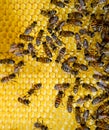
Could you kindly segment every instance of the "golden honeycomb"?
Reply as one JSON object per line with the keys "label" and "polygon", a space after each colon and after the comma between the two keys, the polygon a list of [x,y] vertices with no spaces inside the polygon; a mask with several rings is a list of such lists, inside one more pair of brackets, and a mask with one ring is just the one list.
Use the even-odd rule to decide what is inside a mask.
{"label": "golden honeycomb", "polygon": [[[1,89],[0,92],[0,96],[1,100],[0,105],[0,130],[35,130],[34,124],[38,119],[48,126],[49,129],[56,130],[75,130],[79,126],[75,119],[75,106],[80,106],[75,103],[73,105],[73,109],[72,113],[68,113],[66,106],[67,100],[70,94],[74,95],[75,102],[79,97],[84,97],[84,95],[91,94],[92,98],[102,93],[101,89],[94,93],[90,93],[90,91],[86,90],[80,86],[78,93],[76,94],[73,94],[72,90],[75,80],[75,76],[65,73],[61,68],[61,64],[57,64],[55,61],[56,55],[57,57],[58,51],[53,54],[53,61],[48,64],[39,63],[32,59],[30,55],[27,55],[23,57],[18,57],[8,52],[11,44],[15,42],[16,43],[22,42],[26,45],[28,43],[18,38],[21,33],[22,34],[27,26],[34,21],[37,21],[37,25],[33,31],[31,32],[31,36],[36,37],[39,30],[43,28],[45,37],[48,33],[46,28],[47,26],[48,19],[40,14],[40,9],[56,9],[60,20],[67,20],[67,14],[74,10],[75,12],[74,4],[75,0],[71,0],[69,4],[64,8],[60,8],[54,5],[55,4],[50,4],[50,0],[7,0],[0,0],[0,41],[1,39],[0,46],[0,59],[5,58],[9,58],[9,57],[13,59],[17,62],[23,59],[25,63],[25,65],[20,71],[16,78],[4,84],[0,82]],[[75,42],[74,37],[67,38],[65,37],[61,37],[67,49],[67,53],[70,55],[75,55],[78,57],[78,61],[82,63],[87,64],[83,57],[83,52],[76,51],[76,46]],[[62,83],[65,82],[69,82],[71,85],[70,89],[66,90],[65,95],[63,99],[63,103],[58,107],[60,108],[55,108],[54,104],[57,93],[58,92],[54,89],[54,85],[58,83]],[[36,83],[42,83],[42,88],[36,92],[36,94],[30,97],[31,102],[29,106],[26,106],[18,102],[18,97],[23,95]],[[87,71],[82,71],[77,75],[81,77],[82,82],[96,84],[96,80],[92,78],[92,75],[96,69],[102,71],[97,68],[89,67]],[[0,64],[0,78],[9,74],[13,72],[14,66],[12,65]],[[82,112],[83,111],[89,108],[90,112],[90,116],[94,111],[98,105],[92,105],[90,100],[81,107]],[[99,13],[104,11],[101,10],[105,3],[101,3],[95,8],[89,8],[90,11]],[[95,121],[89,118],[87,122],[87,126],[92,130],[96,129]],[[93,39],[86,37],[92,43],[92,47],[95,44],[96,40],[101,40],[100,36],[97,32]],[[39,55],[45,55],[42,46],[38,46],[40,47],[36,47],[36,50]],[[83,27],[85,27],[89,24],[89,20],[84,16],[83,23]],[[70,29],[71,30],[77,33],[80,28],[75,26],[75,27],[71,26]],[[65,26],[64,29],[69,30],[69,26]],[[93,1],[91,0],[86,4],[88,5]],[[32,43],[35,45],[35,39]],[[107,0],[107,4],[109,1]]]}

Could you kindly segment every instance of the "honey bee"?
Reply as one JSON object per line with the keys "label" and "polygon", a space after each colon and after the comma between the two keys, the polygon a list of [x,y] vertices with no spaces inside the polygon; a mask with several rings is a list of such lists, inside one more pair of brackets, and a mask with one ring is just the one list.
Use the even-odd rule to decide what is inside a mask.
{"label": "honey bee", "polygon": [[47,57],[36,57],[36,61],[38,62],[45,63],[50,63],[52,60]]}
{"label": "honey bee", "polygon": [[83,125],[81,126],[85,125],[87,120],[89,116],[89,110],[85,110],[83,114],[81,125]]}
{"label": "honey bee", "polygon": [[2,78],[1,81],[2,83],[6,83],[11,80],[15,78],[17,76],[13,73],[11,74],[10,74],[7,76]]}
{"label": "honey bee", "polygon": [[84,104],[85,102],[90,100],[91,98],[90,94],[87,95],[83,98],[80,97],[77,101],[78,104]]}
{"label": "honey bee", "polygon": [[38,47],[41,43],[41,41],[44,31],[44,30],[40,30],[37,35],[36,40],[36,44]]}
{"label": "honey bee", "polygon": [[55,89],[59,91],[64,91],[71,86],[70,85],[69,83],[63,83],[61,84],[57,84],[54,86],[54,90]]}
{"label": "honey bee", "polygon": [[63,26],[64,26],[66,22],[64,21],[60,21],[55,28],[55,30],[59,32],[60,31],[61,31]]}
{"label": "honey bee", "polygon": [[84,84],[83,82],[82,87],[91,91],[92,92],[96,92],[97,90],[95,87],[89,84],[85,83]]}
{"label": "honey bee", "polygon": [[12,53],[13,53],[17,50],[22,49],[24,48],[24,44],[22,43],[17,43],[19,44],[14,43],[12,44],[11,44],[9,52]]}
{"label": "honey bee", "polygon": [[47,44],[48,42],[50,46],[53,51],[57,49],[57,46],[53,43],[53,39],[51,37],[47,36],[46,37]]}
{"label": "honey bee", "polygon": [[63,29],[60,33],[61,36],[66,37],[72,37],[74,34],[74,32],[70,31],[65,31]]}
{"label": "honey bee", "polygon": [[81,79],[79,78],[81,77],[76,77],[75,84],[73,88],[73,92],[76,94],[78,91]]}
{"label": "honey bee", "polygon": [[63,42],[57,37],[55,33],[52,33],[51,37],[52,35],[52,37],[55,41],[57,45],[62,46]]}
{"label": "honey bee", "polygon": [[79,123],[80,125],[81,121],[81,114],[80,107],[78,105],[75,109],[75,118],[78,124]]}
{"label": "honey bee", "polygon": [[81,21],[78,19],[67,19],[66,23],[67,22],[69,24],[71,24],[77,26],[82,26],[82,21]]}
{"label": "honey bee", "polygon": [[32,88],[28,90],[27,94],[28,92],[28,97],[29,97],[36,91],[34,90],[39,90],[42,86],[42,84],[40,83],[36,84],[34,84]]}
{"label": "honey bee", "polygon": [[68,13],[68,18],[70,19],[74,18],[77,19],[81,19],[83,17],[82,13],[78,12],[70,12],[72,13]]}
{"label": "honey bee", "polygon": [[43,47],[44,51],[49,58],[53,57],[52,56],[52,54],[49,48],[50,47],[48,47],[46,42],[43,42]]}
{"label": "honey bee", "polygon": [[29,35],[20,34],[19,38],[24,40],[27,41],[33,41],[34,39],[34,37]]}
{"label": "honey bee", "polygon": [[88,30],[84,28],[83,28],[79,30],[79,33],[82,35],[87,34],[87,32]]}
{"label": "honey bee", "polygon": [[15,61],[13,59],[9,58],[4,58],[6,59],[0,59],[0,64],[15,64]]}
{"label": "honey bee", "polygon": [[95,122],[96,126],[102,128],[102,130],[108,130],[109,128],[109,124],[107,122],[99,120],[100,121],[97,121]]}
{"label": "honey bee", "polygon": [[101,95],[96,97],[92,100],[92,104],[95,105],[101,102],[107,98],[108,98],[108,93],[102,93],[104,94],[99,94]]}
{"label": "honey bee", "polygon": [[72,112],[72,108],[73,98],[74,98],[71,94],[69,97],[68,95],[67,106],[67,110],[70,114]]}
{"label": "honey bee", "polygon": [[19,61],[18,64],[15,65],[14,72],[15,73],[19,72],[19,70],[20,70],[23,65],[24,67],[24,61]]}
{"label": "honey bee", "polygon": [[109,62],[105,67],[104,72],[107,72],[105,73],[109,74]]}
{"label": "honey bee", "polygon": [[24,98],[18,97],[18,102],[19,102],[27,106],[31,103],[29,100],[30,99],[26,99]]}
{"label": "honey bee", "polygon": [[35,49],[32,43],[28,43],[28,49],[29,53],[30,53],[35,50]]}
{"label": "honey bee", "polygon": [[57,57],[55,61],[55,62],[59,63],[64,56],[66,52],[66,48],[64,47],[62,48],[61,48]]}
{"label": "honey bee", "polygon": [[55,16],[50,17],[49,22],[49,24],[53,24],[54,25],[58,22],[59,18],[59,17],[55,15]]}
{"label": "honey bee", "polygon": [[24,34],[27,35],[30,33],[31,33],[31,32],[33,29],[33,27],[34,29],[37,23],[38,22],[34,21],[30,24],[32,25],[30,25],[25,29]]}
{"label": "honey bee", "polygon": [[109,4],[108,4],[104,6],[103,5],[103,10],[108,11],[109,9]]}
{"label": "honey bee", "polygon": [[65,5],[62,1],[52,0],[51,1],[51,3],[61,8],[64,8],[65,6]]}
{"label": "honey bee", "polygon": [[84,39],[83,44],[84,49],[88,49],[89,48],[88,41],[87,39]]}
{"label": "honey bee", "polygon": [[107,86],[108,85],[103,82],[101,81],[96,83],[98,87],[104,90],[106,90]]}
{"label": "honey bee", "polygon": [[56,97],[55,102],[55,108],[58,108],[60,104],[62,101],[62,99],[64,96],[65,95],[63,91],[59,91]]}
{"label": "honey bee", "polygon": [[44,17],[45,16],[51,17],[54,16],[57,12],[57,11],[53,9],[54,10],[43,10],[42,8],[41,13]]}
{"label": "honey bee", "polygon": [[35,129],[36,128],[40,128],[42,130],[48,130],[48,127],[44,125],[42,124],[44,123],[37,122],[35,123],[34,124]]}

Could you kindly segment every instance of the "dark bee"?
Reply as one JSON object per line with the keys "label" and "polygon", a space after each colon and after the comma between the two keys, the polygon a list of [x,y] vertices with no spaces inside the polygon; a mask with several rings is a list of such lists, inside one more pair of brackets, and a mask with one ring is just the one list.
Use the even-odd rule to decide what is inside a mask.
{"label": "dark bee", "polygon": [[54,40],[55,41],[57,45],[62,46],[63,42],[57,37],[55,33],[51,33],[53,34],[51,35]]}
{"label": "dark bee", "polygon": [[83,44],[84,49],[88,49],[89,48],[88,41],[87,39],[84,39]]}
{"label": "dark bee", "polygon": [[57,11],[53,9],[54,10],[43,10],[42,8],[41,13],[44,17],[45,16],[51,17],[54,16],[57,12]]}
{"label": "dark bee", "polygon": [[64,26],[66,22],[64,21],[60,21],[55,28],[56,31],[61,31],[63,26]]}
{"label": "dark bee", "polygon": [[11,44],[9,52],[13,53],[17,50],[22,49],[24,48],[24,44],[22,43],[17,43],[19,44],[14,43],[12,44]]}
{"label": "dark bee", "polygon": [[44,31],[44,30],[40,30],[37,35],[36,40],[36,44],[38,47],[41,43],[41,41]]}
{"label": "dark bee", "polygon": [[77,33],[75,33],[76,46],[77,50],[81,50],[82,48],[81,38],[79,34]]}
{"label": "dark bee", "polygon": [[46,36],[46,40],[47,42],[50,46],[53,51],[57,49],[57,47],[54,43],[52,38],[48,36]]}
{"label": "dark bee", "polygon": [[66,23],[67,22],[69,24],[71,24],[77,26],[82,26],[82,22],[78,19],[67,19]]}
{"label": "dark bee", "polygon": [[32,43],[29,43],[28,46],[28,50],[32,57],[32,58],[36,58],[36,54],[34,46],[33,47]]}
{"label": "dark bee", "polygon": [[27,106],[31,103],[29,100],[24,98],[18,97],[18,102],[19,102]]}
{"label": "dark bee", "polygon": [[36,91],[34,90],[39,90],[42,86],[42,84],[40,83],[36,84],[34,84],[32,88],[29,90],[28,90],[27,94],[28,92],[28,97],[29,97]]}
{"label": "dark bee", "polygon": [[2,83],[6,83],[11,80],[15,78],[17,76],[13,73],[11,74],[10,74],[7,76],[2,78],[1,81]]}
{"label": "dark bee", "polygon": [[38,62],[45,63],[50,63],[52,60],[47,57],[36,57],[36,61]]}
{"label": "dark bee", "polygon": [[89,116],[89,110],[85,110],[83,114],[81,125],[83,125],[81,126],[85,125],[87,120]]}
{"label": "dark bee", "polygon": [[55,16],[50,17],[49,22],[49,24],[53,24],[53,25],[57,23],[59,19],[59,17],[55,15]]}
{"label": "dark bee", "polygon": [[57,109],[62,101],[63,96],[64,98],[64,92],[63,91],[59,91],[56,97],[55,102],[55,109],[56,107]]}
{"label": "dark bee", "polygon": [[47,31],[51,34],[52,34],[55,26],[54,24],[49,24],[48,22],[47,27]]}
{"label": "dark bee", "polygon": [[34,39],[34,37],[29,35],[20,34],[19,38],[24,40],[27,41],[33,41]]}
{"label": "dark bee", "polygon": [[107,84],[106,84],[102,81],[96,83],[98,87],[104,90],[106,90],[107,86]]}
{"label": "dark bee", "polygon": [[64,47],[62,48],[61,48],[57,57],[55,61],[55,62],[59,63],[64,56],[66,52],[66,48]]}
{"label": "dark bee", "polygon": [[13,59],[9,58],[4,58],[6,59],[0,59],[0,64],[15,64],[15,61]]}
{"label": "dark bee", "polygon": [[35,123],[34,124],[35,129],[36,128],[40,128],[42,130],[48,130],[48,127],[44,125],[42,124],[44,123],[37,122]]}
{"label": "dark bee", "polygon": [[109,74],[109,62],[105,67],[104,72],[107,72],[105,73]]}
{"label": "dark bee", "polygon": [[51,1],[51,3],[61,8],[64,8],[65,6],[65,5],[62,1],[52,0]]}
{"label": "dark bee", "polygon": [[109,9],[109,4],[108,4],[104,6],[103,9],[103,10],[108,11]]}
{"label": "dark bee", "polygon": [[23,65],[24,67],[24,61],[19,61],[21,62],[17,62],[19,63],[15,65],[14,72],[15,73],[19,72],[19,70],[20,70]]}
{"label": "dark bee", "polygon": [[101,95],[96,97],[92,100],[92,104],[95,105],[101,102],[107,98],[108,98],[108,93],[105,93],[101,94]]}
{"label": "dark bee", "polygon": [[67,110],[70,114],[72,112],[72,108],[73,98],[74,98],[71,94],[69,97],[68,95],[67,106]]}
{"label": "dark bee", "polygon": [[89,84],[85,83],[83,83],[82,86],[84,88],[91,91],[92,92],[96,92],[97,90],[95,87]]}
{"label": "dark bee", "polygon": [[80,97],[77,101],[78,104],[84,104],[85,102],[90,100],[91,98],[90,94],[87,95],[83,98]]}
{"label": "dark bee", "polygon": [[79,33],[82,35],[87,34],[87,29],[83,28],[79,30]]}
{"label": "dark bee", "polygon": [[34,29],[37,23],[36,21],[32,21],[34,22],[30,24],[32,25],[30,25],[25,29],[24,34],[27,35],[30,33],[31,33],[31,32],[33,29],[33,27]]}
{"label": "dark bee", "polygon": [[74,34],[74,32],[70,31],[65,31],[63,29],[60,33],[61,36],[66,37],[72,37]]}
{"label": "dark bee", "polygon": [[81,79],[79,78],[81,77],[76,77],[75,84],[73,88],[73,92],[76,94],[78,91]]}
{"label": "dark bee", "polygon": [[83,17],[82,13],[78,12],[71,12],[73,13],[68,13],[68,18],[70,19],[74,18],[77,19],[81,19]]}
{"label": "dark bee", "polygon": [[80,107],[77,106],[75,109],[75,118],[78,124],[79,123],[80,125],[81,121],[81,114]]}
{"label": "dark bee", "polygon": [[53,57],[52,56],[52,54],[46,42],[43,42],[43,47],[44,51],[49,58]]}
{"label": "dark bee", "polygon": [[69,83],[63,83],[61,84],[57,84],[53,87],[57,90],[60,91],[64,91],[71,86],[70,85]]}

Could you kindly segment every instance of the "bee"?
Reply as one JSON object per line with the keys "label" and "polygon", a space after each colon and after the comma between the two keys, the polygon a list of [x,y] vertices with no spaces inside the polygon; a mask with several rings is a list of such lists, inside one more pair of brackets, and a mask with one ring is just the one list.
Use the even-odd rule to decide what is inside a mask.
{"label": "bee", "polygon": [[78,104],[84,104],[85,102],[90,100],[91,98],[90,94],[87,95],[83,98],[80,97],[77,101]]}
{"label": "bee", "polygon": [[65,5],[62,1],[52,0],[51,1],[51,3],[61,8],[64,8],[65,6]]}
{"label": "bee", "polygon": [[108,85],[103,82],[101,80],[100,82],[96,82],[97,86],[102,89],[105,90],[106,90],[107,86]]}
{"label": "bee", "polygon": [[55,26],[54,24],[49,24],[48,22],[47,27],[47,31],[51,34],[52,34]]}
{"label": "bee", "polygon": [[57,11],[53,9],[54,10],[43,10],[42,8],[41,13],[44,17],[45,16],[51,17],[54,16],[57,12]]}
{"label": "bee", "polygon": [[109,74],[109,62],[105,67],[104,72],[107,72],[105,73]]}
{"label": "bee", "polygon": [[92,92],[96,92],[97,90],[95,87],[89,84],[85,83],[84,84],[83,82],[82,87],[91,91]]}
{"label": "bee", "polygon": [[36,61],[38,62],[45,63],[50,63],[52,60],[47,57],[36,57]]}
{"label": "bee", "polygon": [[68,83],[64,83],[60,84],[56,84],[54,87],[54,89],[55,89],[59,91],[64,91],[70,87],[70,84]]}
{"label": "bee", "polygon": [[75,109],[75,118],[78,124],[79,123],[80,125],[81,121],[81,114],[80,107],[78,105]]}
{"label": "bee", "polygon": [[108,11],[109,9],[109,4],[103,6],[103,10]]}
{"label": "bee", "polygon": [[88,41],[87,39],[84,39],[83,44],[84,49],[88,49],[89,48]]}
{"label": "bee", "polygon": [[108,93],[102,93],[104,94],[99,94],[101,95],[96,97],[92,100],[92,104],[95,105],[101,102],[107,98],[108,98]]}
{"label": "bee", "polygon": [[28,49],[29,53],[33,53],[31,52],[35,50],[35,49],[32,43],[28,43]]}
{"label": "bee", "polygon": [[81,28],[82,24],[82,21],[78,20],[80,19],[67,19],[66,23],[67,22],[69,24],[75,25],[76,26],[80,26]]}
{"label": "bee", "polygon": [[29,97],[36,91],[34,90],[39,90],[42,86],[42,84],[40,83],[36,84],[34,84],[32,88],[29,90],[28,90],[27,94],[28,92],[28,97]]}
{"label": "bee", "polygon": [[82,121],[81,123],[83,124],[81,124],[82,126],[85,125],[87,120],[89,116],[89,110],[85,110],[83,114]]}
{"label": "bee", "polygon": [[57,46],[53,43],[53,39],[51,37],[47,36],[46,35],[46,40],[47,42],[50,46],[53,51],[57,49]]}
{"label": "bee", "polygon": [[52,35],[52,37],[55,41],[57,45],[62,46],[63,42],[57,37],[55,33],[52,33],[51,37]]}
{"label": "bee", "polygon": [[15,61],[14,60],[9,58],[4,58],[6,59],[0,59],[0,64],[15,64]]}
{"label": "bee", "polygon": [[109,100],[107,101],[106,101],[102,104],[104,105],[100,105],[97,110],[97,114],[98,112],[99,114],[103,112],[109,104]]}
{"label": "bee", "polygon": [[77,33],[75,33],[76,46],[77,50],[81,50],[82,46],[80,35]]}
{"label": "bee", "polygon": [[69,19],[76,18],[74,19],[79,19],[83,18],[83,17],[82,13],[78,12],[70,12],[72,13],[68,13],[68,17]]}
{"label": "bee", "polygon": [[82,8],[84,8],[86,5],[85,0],[78,0],[78,1]]}
{"label": "bee", "polygon": [[18,64],[15,65],[14,72],[15,73],[19,72],[19,70],[20,70],[23,65],[24,67],[24,61],[19,61]]}
{"label": "bee", "polygon": [[15,78],[17,76],[13,73],[11,74],[10,74],[7,76],[2,78],[1,81],[2,83],[6,83],[11,80]]}
{"label": "bee", "polygon": [[26,35],[30,34],[33,29],[33,27],[34,29],[37,23],[38,22],[34,21],[30,24],[32,25],[30,25],[25,29],[24,34]]}
{"label": "bee", "polygon": [[52,54],[49,48],[50,47],[48,47],[46,42],[43,42],[43,47],[44,51],[49,58],[53,57],[52,56]]}
{"label": "bee", "polygon": [[30,99],[26,99],[24,98],[18,97],[18,102],[19,102],[27,106],[31,103],[29,100]]}
{"label": "bee", "polygon": [[69,97],[68,95],[67,106],[67,110],[70,114],[72,112],[72,108],[73,98],[74,98],[71,94]]}
{"label": "bee", "polygon": [[24,44],[22,43],[17,43],[19,44],[14,43],[12,44],[11,44],[9,52],[12,53],[13,53],[17,50],[22,49],[24,48]]}
{"label": "bee", "polygon": [[74,32],[70,31],[63,31],[63,29],[60,33],[61,36],[66,37],[72,37],[74,34]]}
{"label": "bee", "polygon": [[50,17],[49,22],[49,24],[53,24],[54,25],[58,22],[59,18],[59,17],[55,15],[55,16]]}
{"label": "bee", "polygon": [[55,102],[55,108],[58,108],[60,104],[62,101],[62,99],[65,95],[63,91],[59,91],[56,97]]}
{"label": "bee", "polygon": [[20,34],[19,38],[24,40],[27,41],[33,41],[34,39],[34,37],[29,35],[21,34]]}
{"label": "bee", "polygon": [[101,120],[95,122],[96,126],[102,128],[102,130],[108,130],[109,128],[109,124],[107,122],[103,121],[99,121]]}
{"label": "bee", "polygon": [[44,31],[44,30],[40,30],[37,35],[36,40],[36,44],[38,47],[41,43],[41,41]]}
{"label": "bee", "polygon": [[34,124],[35,129],[36,128],[40,128],[42,130],[48,130],[48,127],[44,125],[42,124],[44,123],[37,122],[35,123]]}
{"label": "bee", "polygon": [[60,21],[55,28],[56,31],[61,31],[63,26],[64,26],[66,22],[64,21]]}
{"label": "bee", "polygon": [[87,34],[87,32],[88,30],[84,28],[83,28],[79,30],[79,33],[82,35]]}
{"label": "bee", "polygon": [[73,88],[73,92],[76,94],[78,91],[81,79],[79,78],[81,77],[76,77],[75,84]]}
{"label": "bee", "polygon": [[57,57],[55,61],[55,62],[59,63],[64,56],[66,52],[66,48],[64,47],[62,48],[61,48]]}

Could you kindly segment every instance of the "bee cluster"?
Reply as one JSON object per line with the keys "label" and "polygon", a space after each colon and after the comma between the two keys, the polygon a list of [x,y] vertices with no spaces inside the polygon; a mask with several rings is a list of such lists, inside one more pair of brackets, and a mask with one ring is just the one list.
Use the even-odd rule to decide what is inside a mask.
{"label": "bee cluster", "polygon": [[[10,47],[9,52],[18,57],[23,57],[26,55],[30,55],[37,62],[48,64],[54,62],[61,65],[61,69],[66,73],[75,77],[75,82],[73,87],[71,83],[67,82],[55,84],[54,89],[58,91],[55,100],[54,107],[58,108],[62,101],[65,96],[66,91],[71,88],[72,90],[68,97],[66,105],[67,110],[70,114],[74,108],[75,114],[75,119],[79,126],[76,130],[91,130],[87,125],[88,118],[95,120],[96,130],[104,130],[102,129],[109,130],[109,123],[108,125],[109,118],[109,100],[107,100],[109,96],[109,4],[105,4],[102,9],[105,12],[100,14],[90,12],[88,9],[86,0],[79,0],[75,2],[75,11],[68,13],[68,16],[66,20],[60,20],[56,9],[46,10],[42,9],[40,12],[43,16],[48,18],[47,29],[49,35],[44,36],[45,30],[40,29],[36,37],[31,36],[30,33],[34,30],[37,25],[37,21],[34,21],[25,29],[23,33],[19,35],[19,38],[27,42],[28,44],[28,48],[24,50],[25,44],[23,43],[13,43]],[[25,65],[24,61],[22,60],[17,63],[11,58],[7,58],[3,59],[0,59],[0,64],[14,64],[14,72],[4,77],[2,77],[1,82],[6,83],[14,79],[19,72]],[[76,50],[79,52],[83,52],[83,57],[87,64],[79,63],[77,55],[73,55],[69,54],[69,50],[64,42],[61,37],[67,38],[74,37],[76,46]],[[18,98],[18,102],[19,102],[27,106],[29,106],[31,102],[29,98],[37,91],[43,86],[42,83],[36,83],[28,90],[24,96]],[[92,84],[84,83],[79,75],[83,71],[88,71],[89,67],[91,67],[97,70],[99,69],[102,71],[96,71],[92,76],[96,81],[96,86]],[[84,97],[80,97],[75,102],[74,96],[77,94],[80,87],[84,88],[85,91],[89,90],[92,93],[96,92],[101,88],[103,92],[98,96],[92,98],[91,94],[85,95]],[[93,115],[90,114],[90,110],[85,109],[82,113],[80,105],[84,106],[84,102],[91,101],[92,105],[98,105],[100,102],[100,106],[96,110]],[[70,0],[57,1],[58,0],[51,0],[49,4],[53,4],[59,8],[64,8],[70,4]],[[88,41],[87,37],[89,37],[93,40],[96,34],[100,35],[101,38],[101,42],[98,41],[92,46],[91,42]],[[39,128],[42,130],[48,130],[48,127],[42,123],[37,122],[33,124],[35,128]],[[37,56],[36,46],[42,46],[44,52],[46,56]],[[91,8],[94,8],[100,4],[104,3],[107,0],[97,0],[99,1],[94,1],[90,4]],[[71,31],[62,29],[67,25],[69,26],[74,26],[74,28],[78,27],[80,28],[78,32]],[[89,24],[83,29],[84,16],[89,19]],[[53,62],[53,55],[57,50],[58,52],[55,60]],[[35,45],[33,44],[33,40],[35,40]],[[76,103],[76,107],[72,106]],[[66,59],[66,55],[70,55],[67,57]],[[43,41],[43,37],[45,38]]]}

